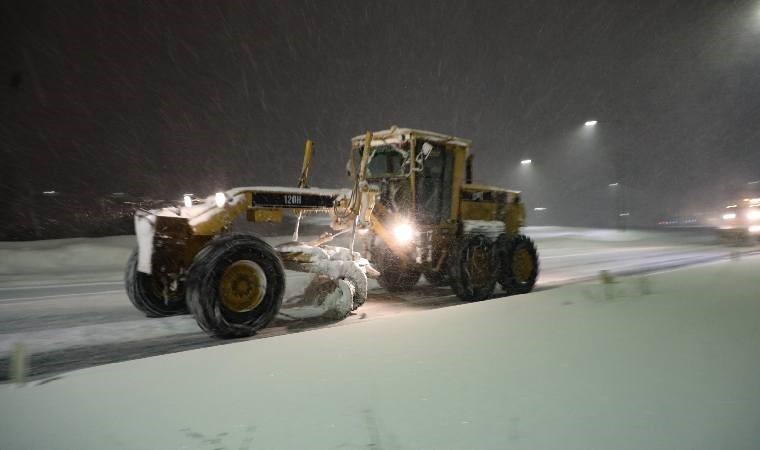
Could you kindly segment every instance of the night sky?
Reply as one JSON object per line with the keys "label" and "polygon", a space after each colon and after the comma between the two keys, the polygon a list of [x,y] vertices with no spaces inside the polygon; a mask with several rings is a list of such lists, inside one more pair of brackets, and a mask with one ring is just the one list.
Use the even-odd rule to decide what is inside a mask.
{"label": "night sky", "polygon": [[[178,198],[184,192],[207,194],[222,188],[255,184],[295,185],[305,138],[317,141],[311,184],[326,187],[346,186],[345,165],[350,136],[396,124],[457,135],[474,141],[476,181],[524,189],[528,207],[544,206],[555,223],[608,225],[613,195],[623,195],[633,221],[646,222],[664,215],[699,209],[701,204],[719,200],[749,181],[760,179],[760,1],[447,1],[341,1],[140,1],[4,1],[0,9],[2,75],[0,140],[3,156],[0,185],[4,203],[50,189],[82,195],[135,191],[163,198]],[[13,209],[3,208],[4,221],[14,221]],[[601,121],[592,129],[581,126],[588,118]],[[523,157],[534,160],[532,167],[520,167]],[[619,181],[618,194],[607,185]]]}

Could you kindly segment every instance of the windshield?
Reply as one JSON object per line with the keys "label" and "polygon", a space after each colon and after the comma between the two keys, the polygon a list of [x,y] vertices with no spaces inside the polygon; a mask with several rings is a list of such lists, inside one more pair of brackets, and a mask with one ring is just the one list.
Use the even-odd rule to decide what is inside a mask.
{"label": "windshield", "polygon": [[[403,167],[407,152],[390,145],[384,145],[372,147],[372,152],[368,161],[367,178],[380,178],[402,176],[404,175]],[[362,155],[362,150],[360,150],[358,155]]]}

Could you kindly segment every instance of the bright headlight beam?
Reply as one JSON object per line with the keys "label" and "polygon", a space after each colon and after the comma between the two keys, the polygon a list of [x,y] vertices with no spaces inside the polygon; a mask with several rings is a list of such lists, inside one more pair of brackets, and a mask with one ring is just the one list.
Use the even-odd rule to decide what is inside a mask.
{"label": "bright headlight beam", "polygon": [[736,214],[734,213],[727,213],[722,215],[723,220],[733,220],[736,218]]}
{"label": "bright headlight beam", "polygon": [[393,229],[393,234],[398,243],[403,244],[410,242],[412,240],[414,233],[414,228],[408,223],[398,223]]}
{"label": "bright headlight beam", "polygon": [[589,120],[584,123],[585,128],[586,127],[592,127],[596,125],[597,125],[598,121],[596,120]]}
{"label": "bright headlight beam", "polygon": [[521,165],[529,165],[533,162],[532,161],[531,159],[523,159],[525,160],[521,160]]}
{"label": "bright headlight beam", "polygon": [[192,206],[192,198],[190,195],[186,194],[183,197],[184,206],[187,208],[193,207]]}
{"label": "bright headlight beam", "polygon": [[227,200],[226,196],[224,192],[217,192],[215,195],[215,202],[216,206],[220,208],[224,206],[226,204]]}
{"label": "bright headlight beam", "polygon": [[750,209],[746,214],[746,218],[751,221],[755,221],[760,220],[760,209]]}

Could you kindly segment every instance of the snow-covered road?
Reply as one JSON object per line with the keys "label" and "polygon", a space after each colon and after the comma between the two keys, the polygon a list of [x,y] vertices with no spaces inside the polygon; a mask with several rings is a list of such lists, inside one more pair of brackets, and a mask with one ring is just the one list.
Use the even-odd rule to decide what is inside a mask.
{"label": "snow-covered road", "polygon": [[[643,276],[621,277],[615,284],[580,283],[517,296],[376,320],[354,326],[344,326],[88,368],[18,385],[0,385],[0,449],[99,449],[107,448],[268,449],[624,449],[755,450],[760,448],[760,337],[759,256],[743,257]],[[133,346],[118,347],[128,358],[142,356],[162,339],[142,341],[139,354]],[[102,353],[67,353],[82,358],[102,358]]]}
{"label": "snow-covered road", "polygon": [[[146,319],[130,305],[123,288],[122,267],[133,244],[132,236],[94,239],[77,239],[24,243],[0,243],[0,377],[6,376],[7,356],[16,343],[23,343],[31,355],[31,373],[36,375],[122,360],[224,343],[204,336],[191,316]],[[537,242],[541,259],[541,273],[537,290],[546,289],[569,282],[596,277],[601,269],[621,274],[652,271],[724,258],[738,252],[755,251],[752,247],[726,247],[717,243],[711,233],[704,231],[676,232],[672,231],[654,232],[601,230],[534,226],[527,231]],[[341,322],[314,317],[313,308],[292,305],[298,301],[306,274],[289,272],[285,306],[275,323],[254,338],[265,337],[318,327],[349,324],[381,317],[460,304],[447,288],[433,288],[422,283],[415,290],[401,294],[388,294],[372,282],[369,301],[356,313]]]}

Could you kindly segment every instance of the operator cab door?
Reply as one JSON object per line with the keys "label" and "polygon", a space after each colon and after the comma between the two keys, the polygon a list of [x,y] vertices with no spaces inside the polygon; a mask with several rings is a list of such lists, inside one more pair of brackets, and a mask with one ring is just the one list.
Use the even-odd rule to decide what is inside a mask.
{"label": "operator cab door", "polygon": [[415,166],[420,171],[416,173],[415,200],[417,221],[421,224],[437,224],[449,219],[451,211],[452,187],[452,177],[454,166],[454,153],[446,150],[443,144],[431,142],[418,138],[415,142]]}

